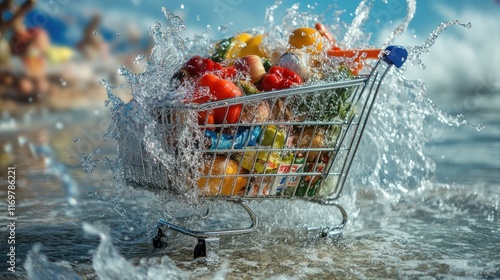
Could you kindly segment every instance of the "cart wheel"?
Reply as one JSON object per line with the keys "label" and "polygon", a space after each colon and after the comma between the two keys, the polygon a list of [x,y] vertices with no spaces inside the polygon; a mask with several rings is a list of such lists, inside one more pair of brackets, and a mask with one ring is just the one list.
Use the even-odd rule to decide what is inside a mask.
{"label": "cart wheel", "polygon": [[167,246],[167,243],[162,240],[165,236],[160,228],[157,228],[157,232],[156,236],[152,239],[152,241],[154,248],[162,248]]}
{"label": "cart wheel", "polygon": [[206,243],[204,238],[198,238],[198,242],[194,249],[194,258],[206,257]]}

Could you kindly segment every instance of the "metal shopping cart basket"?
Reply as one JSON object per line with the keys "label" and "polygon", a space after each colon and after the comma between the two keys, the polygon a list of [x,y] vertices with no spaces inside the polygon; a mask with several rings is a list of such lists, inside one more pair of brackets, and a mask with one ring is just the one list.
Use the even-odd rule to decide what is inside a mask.
{"label": "metal shopping cart basket", "polygon": [[[158,104],[156,109],[160,134],[174,162],[187,159],[186,153],[197,154],[203,166],[193,180],[189,174],[182,180],[189,187],[198,187],[202,198],[230,201],[242,206],[250,216],[251,224],[248,228],[201,231],[187,229],[165,219],[158,220],[158,234],[152,239],[155,247],[161,246],[165,228],[195,237],[199,240],[195,250],[195,257],[218,253],[219,236],[249,233],[255,230],[258,224],[257,216],[247,202],[252,200],[299,199],[336,207],[343,217],[340,224],[320,227],[324,235],[340,233],[347,222],[347,212],[336,201],[340,195],[382,81],[392,65],[399,67],[406,61],[407,51],[400,46],[389,46],[382,54],[382,58],[376,63],[368,75],[359,75],[346,80],[333,83],[305,86],[250,95],[200,104]],[[167,189],[171,188],[173,178],[184,174],[175,174],[148,152],[140,139],[127,139],[127,132],[121,131],[123,139],[137,143],[136,153],[122,155],[125,177],[132,178],[133,183],[143,186],[147,185]],[[208,121],[208,113],[220,109],[228,117],[229,109],[237,106],[242,111],[249,110],[254,119],[232,123],[214,124]],[[198,141],[186,145],[175,135],[180,132],[189,139],[195,134],[201,135]],[[186,122],[184,116],[189,112],[195,112],[203,124]],[[259,117],[259,106],[265,106],[272,116]],[[181,151],[179,147],[184,145],[185,149]],[[191,163],[185,162],[186,167]]]}

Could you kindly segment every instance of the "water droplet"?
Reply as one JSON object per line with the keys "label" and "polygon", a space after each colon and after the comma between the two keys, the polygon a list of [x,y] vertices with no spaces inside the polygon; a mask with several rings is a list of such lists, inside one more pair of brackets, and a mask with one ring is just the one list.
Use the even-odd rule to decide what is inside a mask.
{"label": "water droplet", "polygon": [[80,139],[78,138],[74,139],[73,141],[75,144],[80,142]]}
{"label": "water droplet", "polygon": [[181,4],[180,7],[182,9],[184,9],[184,4]]}
{"label": "water droplet", "polygon": [[78,200],[76,198],[72,197],[71,197],[69,198],[68,199],[68,203],[72,206],[76,206],[78,204]]}
{"label": "water droplet", "polygon": [[140,63],[140,61],[144,58],[144,54],[141,54],[139,55],[135,58],[133,63],[136,65]]}
{"label": "water droplet", "polygon": [[118,31],[115,35],[117,37],[119,37],[121,35]]}
{"label": "water droplet", "polygon": [[93,31],[92,35],[93,34],[95,37],[97,35],[97,31]]}
{"label": "water droplet", "polygon": [[62,87],[66,87],[67,86],[67,82],[63,79],[61,77],[60,82],[60,83]]}
{"label": "water droplet", "polygon": [[476,129],[477,131],[481,131],[485,129],[485,125],[483,124],[478,124],[477,126],[476,124]]}
{"label": "water droplet", "polygon": [[55,125],[56,129],[60,130],[64,128],[64,124],[62,122],[58,121]]}

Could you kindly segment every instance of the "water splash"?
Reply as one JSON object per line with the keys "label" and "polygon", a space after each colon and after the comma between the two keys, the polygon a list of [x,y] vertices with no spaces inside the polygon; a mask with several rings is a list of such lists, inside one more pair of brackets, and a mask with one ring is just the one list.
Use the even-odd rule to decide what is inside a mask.
{"label": "water splash", "polygon": [[407,47],[408,53],[408,61],[419,66],[423,69],[427,68],[423,63],[420,57],[423,54],[428,54],[432,46],[441,33],[451,26],[457,25],[465,27],[470,29],[473,25],[469,22],[467,23],[463,23],[459,20],[454,20],[442,23],[430,34],[430,35],[424,42],[422,45],[416,46],[411,46]]}
{"label": "water splash", "polygon": [[384,49],[392,43],[395,38],[403,34],[407,29],[416,12],[416,0],[407,0],[407,10],[406,15],[402,22],[389,36],[382,47],[382,49]]}
{"label": "water splash", "polygon": [[343,40],[346,49],[354,49],[357,47],[361,46],[370,40],[364,32],[362,27],[366,22],[368,20],[370,11],[373,6],[373,0],[365,0],[360,2],[355,12],[355,16],[344,37]]}
{"label": "water splash", "polygon": [[69,263],[57,264],[50,262],[46,256],[40,252],[42,247],[41,244],[35,244],[28,254],[26,261],[24,264],[24,267],[30,280],[36,280],[56,279],[67,280],[81,280],[82,278],[71,269],[71,265]]}
{"label": "water splash", "polygon": [[165,256],[161,258],[160,264],[152,265],[145,260],[142,260],[139,265],[134,265],[123,257],[113,245],[111,237],[109,233],[109,229],[97,227],[84,222],[83,228],[86,233],[99,236],[100,240],[99,246],[94,253],[92,259],[92,266],[98,279],[129,279],[133,280],[142,279],[147,279],[151,280],[158,279],[186,279],[186,273],[178,269],[172,262],[169,257]]}
{"label": "water splash", "polygon": [[28,145],[32,153],[36,157],[42,157],[44,161],[45,165],[44,173],[52,175],[59,179],[62,187],[65,192],[65,196],[67,201],[69,205],[74,206],[78,205],[80,193],[78,184],[71,174],[69,168],[63,163],[57,160],[54,153],[53,149],[48,144],[44,143],[38,145],[33,143],[26,140],[21,141],[24,142],[21,146],[25,143]]}

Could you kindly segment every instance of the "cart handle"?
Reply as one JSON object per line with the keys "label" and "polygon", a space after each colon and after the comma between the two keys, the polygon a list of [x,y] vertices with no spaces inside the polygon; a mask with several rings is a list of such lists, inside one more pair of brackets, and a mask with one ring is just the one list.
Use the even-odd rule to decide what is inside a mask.
{"label": "cart handle", "polygon": [[395,65],[398,69],[403,65],[407,58],[408,54],[407,50],[404,47],[395,45],[386,47],[386,50],[378,49],[355,49],[343,50],[339,48],[336,41],[334,36],[323,24],[319,22],[315,24],[315,27],[321,35],[333,45],[333,49],[327,50],[327,54],[334,57],[353,58],[353,62],[357,62],[357,69],[351,69],[356,76],[359,70],[361,70],[363,66],[360,60],[370,59],[374,59],[376,60],[381,59],[390,65]]}

